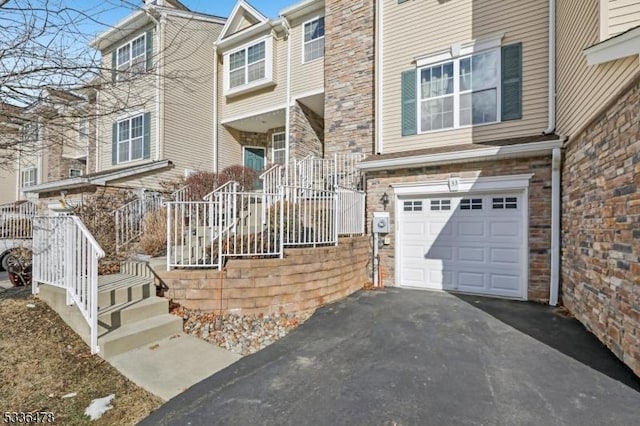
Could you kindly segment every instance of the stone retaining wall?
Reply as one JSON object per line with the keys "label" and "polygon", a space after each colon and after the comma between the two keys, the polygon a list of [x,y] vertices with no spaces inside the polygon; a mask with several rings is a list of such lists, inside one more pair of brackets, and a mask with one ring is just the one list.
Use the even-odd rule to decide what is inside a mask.
{"label": "stone retaining wall", "polygon": [[289,313],[309,310],[343,298],[362,288],[367,281],[366,266],[370,256],[368,236],[341,239],[338,246],[314,248],[290,249],[285,250],[285,259],[265,259],[229,260],[224,270],[190,270],[158,271],[158,276],[169,288],[165,296],[187,308],[211,311],[229,311],[246,314],[285,312]]}
{"label": "stone retaining wall", "polygon": [[562,249],[562,301],[576,317],[624,362],[640,375],[640,108],[640,81],[636,81],[635,86],[570,142],[566,150],[562,178],[563,182]]}

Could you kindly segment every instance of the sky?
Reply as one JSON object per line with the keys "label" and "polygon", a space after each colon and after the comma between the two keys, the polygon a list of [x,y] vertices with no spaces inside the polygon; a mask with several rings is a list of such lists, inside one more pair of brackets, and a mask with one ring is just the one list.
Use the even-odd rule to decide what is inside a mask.
{"label": "sky", "polygon": [[[67,0],[68,4],[90,12],[95,20],[106,25],[114,25],[119,21],[131,13],[134,8],[142,5],[142,0]],[[224,17],[228,17],[236,3],[236,0],[181,0],[182,3],[193,11],[205,13]],[[249,3],[262,13],[268,17],[274,18],[278,16],[278,12],[286,7],[298,2],[300,0],[250,0]],[[87,32],[94,36],[100,33],[106,29],[105,25],[94,24],[87,24]]]}

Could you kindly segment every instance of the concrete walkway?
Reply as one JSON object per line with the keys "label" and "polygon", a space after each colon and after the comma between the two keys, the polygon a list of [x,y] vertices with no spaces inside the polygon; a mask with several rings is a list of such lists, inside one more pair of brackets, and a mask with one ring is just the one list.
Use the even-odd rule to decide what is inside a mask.
{"label": "concrete walkway", "polygon": [[240,355],[225,350],[195,337],[182,333],[112,357],[106,360],[128,378],[139,386],[165,400],[171,399],[193,385],[227,367],[240,359]]}
{"label": "concrete walkway", "polygon": [[[245,425],[458,425],[637,425],[640,419],[639,379],[614,357],[574,320],[561,317],[550,307],[526,302],[498,301],[477,297],[464,297],[435,292],[387,289],[373,292],[362,291],[342,301],[318,310],[308,321],[281,340],[252,356],[248,356],[175,397],[144,420],[143,425],[189,424],[194,425],[232,424]],[[572,354],[587,351],[587,355],[580,359]],[[597,371],[604,364],[606,372]]]}

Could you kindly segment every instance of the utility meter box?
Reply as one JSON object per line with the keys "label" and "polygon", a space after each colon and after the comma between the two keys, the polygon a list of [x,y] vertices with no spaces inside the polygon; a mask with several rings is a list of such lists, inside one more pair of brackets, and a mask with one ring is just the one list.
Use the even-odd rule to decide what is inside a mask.
{"label": "utility meter box", "polygon": [[373,215],[372,229],[373,233],[390,233],[390,217],[388,212],[374,212]]}

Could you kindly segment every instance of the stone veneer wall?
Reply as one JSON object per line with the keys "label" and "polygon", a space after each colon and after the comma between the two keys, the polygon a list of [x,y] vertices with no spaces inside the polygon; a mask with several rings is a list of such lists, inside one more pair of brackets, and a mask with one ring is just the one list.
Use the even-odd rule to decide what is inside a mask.
{"label": "stone veneer wall", "polygon": [[640,374],[640,80],[636,80],[635,85],[614,104],[571,141],[566,149],[562,177],[563,181],[562,248],[562,301],[576,317],[637,374]]}
{"label": "stone veneer wall", "polygon": [[345,297],[362,288],[368,279],[365,272],[370,255],[368,237],[341,238],[338,246],[312,248],[286,249],[284,259],[265,259],[229,260],[224,270],[190,270],[156,271],[158,277],[168,285],[167,297],[187,308],[211,311],[230,311],[245,314],[269,314],[279,312],[298,312],[312,309]]}
{"label": "stone veneer wall", "polygon": [[347,2],[343,0],[326,0],[325,5],[325,75],[325,154],[359,152],[372,155],[374,144],[374,58],[375,4],[374,0],[355,0]]}
{"label": "stone veneer wall", "polygon": [[[392,184],[399,183],[420,182],[448,179],[451,173],[464,177],[512,175],[531,173],[535,175],[530,179],[529,196],[529,262],[528,300],[546,302],[549,298],[550,274],[551,210],[551,156],[531,158],[504,160],[493,162],[485,162],[383,171],[367,173],[367,222],[370,223],[372,211],[382,211],[383,207],[379,200],[386,191],[390,200],[394,200]],[[390,202],[387,207],[391,221],[390,245],[385,246],[380,251],[383,273],[383,281],[386,286],[398,285],[395,281],[395,237],[394,232],[396,219],[394,202]]]}
{"label": "stone veneer wall", "polygon": [[319,158],[323,158],[324,132],[324,120],[307,107],[298,102],[291,107],[290,122],[290,158],[300,159],[310,154]]}

